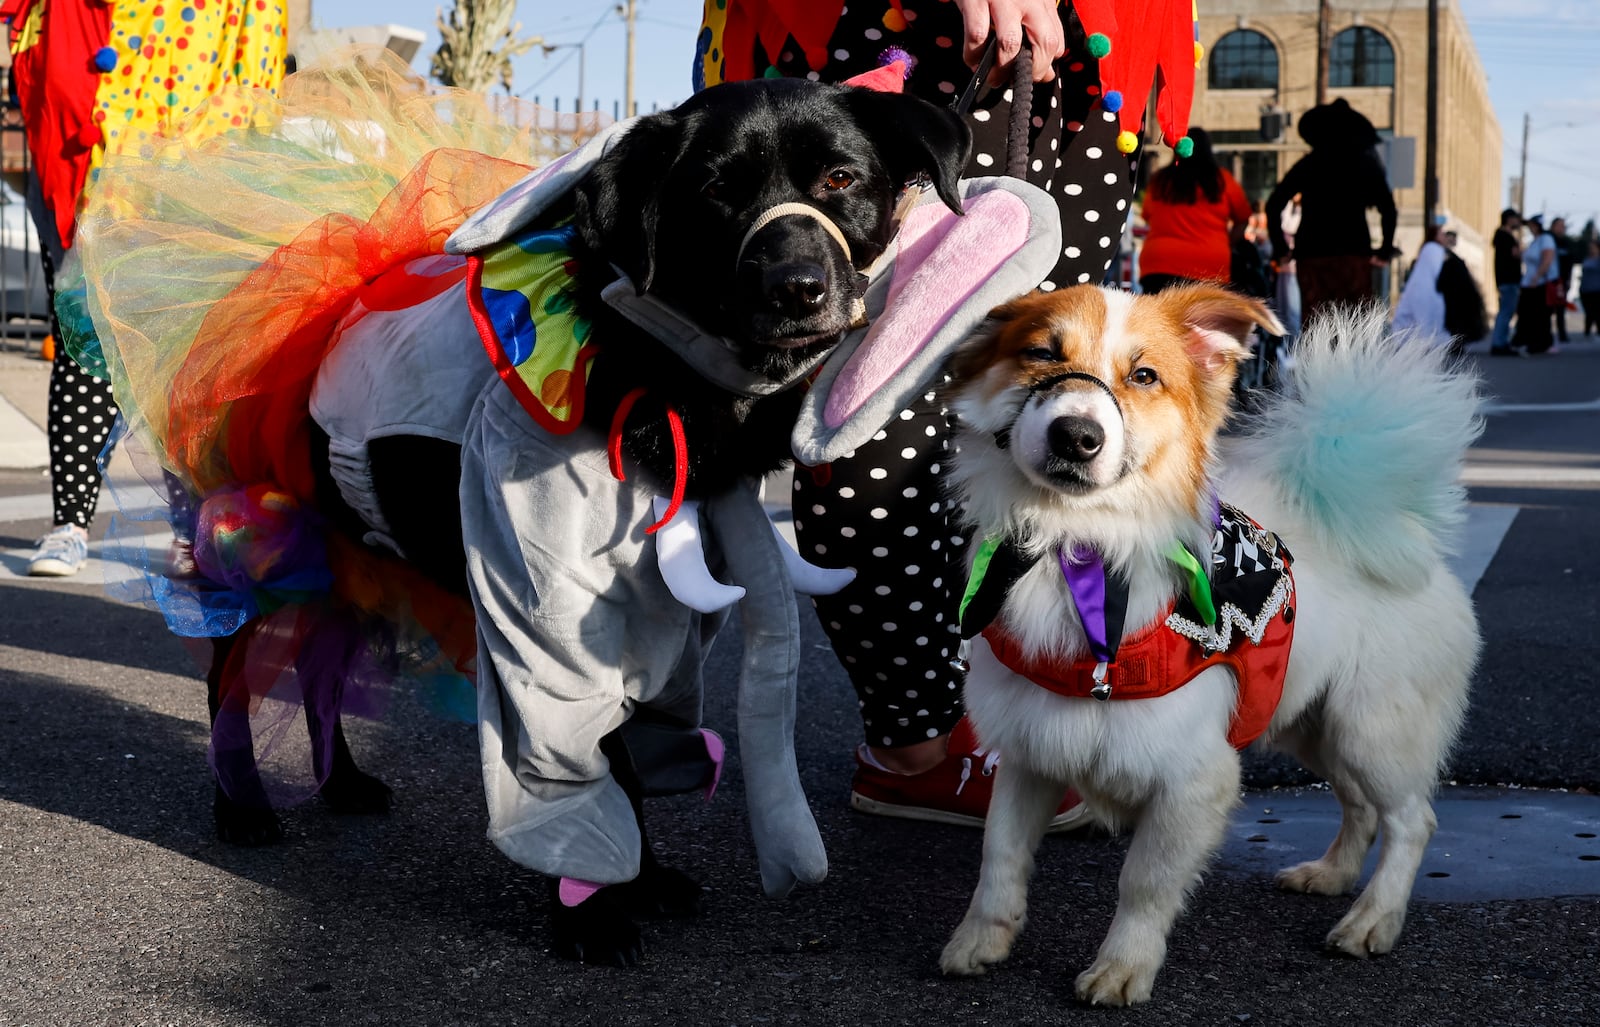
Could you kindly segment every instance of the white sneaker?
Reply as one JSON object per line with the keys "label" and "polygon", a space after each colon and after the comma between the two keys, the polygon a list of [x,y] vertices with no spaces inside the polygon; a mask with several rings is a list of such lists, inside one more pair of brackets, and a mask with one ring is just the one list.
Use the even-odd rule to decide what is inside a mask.
{"label": "white sneaker", "polygon": [[88,536],[85,530],[75,525],[68,524],[55,527],[39,541],[38,546],[28,565],[29,576],[61,577],[70,576],[81,570],[88,558]]}

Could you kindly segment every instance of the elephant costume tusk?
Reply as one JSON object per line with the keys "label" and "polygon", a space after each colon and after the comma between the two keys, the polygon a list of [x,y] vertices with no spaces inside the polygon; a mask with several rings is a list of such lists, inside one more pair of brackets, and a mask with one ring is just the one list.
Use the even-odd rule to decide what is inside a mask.
{"label": "elephant costume tusk", "polygon": [[772,527],[795,591],[808,596],[831,595],[841,590],[854,579],[856,572],[849,568],[825,568],[809,563],[791,545],[774,523]]}
{"label": "elephant costume tusk", "polygon": [[[702,614],[710,614],[724,609],[742,600],[746,594],[746,588],[723,584],[715,579],[708,568],[699,523],[699,503],[686,499],[677,514],[657,531],[655,538],[658,565],[662,579],[673,596],[684,605]],[[670,501],[663,497],[653,497],[654,516],[658,519],[665,516]]]}

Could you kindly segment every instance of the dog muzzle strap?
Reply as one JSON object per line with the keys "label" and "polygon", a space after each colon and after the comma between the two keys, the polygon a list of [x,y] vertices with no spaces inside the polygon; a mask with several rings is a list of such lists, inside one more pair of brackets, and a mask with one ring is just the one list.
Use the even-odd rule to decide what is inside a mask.
{"label": "dog muzzle strap", "polygon": [[852,251],[843,233],[836,224],[819,209],[808,204],[796,202],[785,202],[767,209],[753,222],[741,241],[736,258],[736,266],[742,262],[743,253],[755,235],[774,221],[785,216],[804,216],[814,219],[842,249],[847,262],[853,264]]}
{"label": "dog muzzle strap", "polygon": [[1031,401],[1042,392],[1048,392],[1064,382],[1076,380],[1086,381],[1098,387],[1109,397],[1113,406],[1121,417],[1121,407],[1114,391],[1105,381],[1088,373],[1075,371],[1062,373],[1042,379],[1031,386],[1011,422],[992,433],[997,447],[1002,450],[1009,449],[1012,432],[1016,422]]}

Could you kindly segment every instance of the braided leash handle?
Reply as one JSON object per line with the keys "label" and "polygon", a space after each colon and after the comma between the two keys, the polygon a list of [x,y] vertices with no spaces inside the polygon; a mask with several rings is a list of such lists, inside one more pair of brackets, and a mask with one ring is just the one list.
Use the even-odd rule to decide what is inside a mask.
{"label": "braided leash handle", "polygon": [[1007,140],[1006,175],[1023,180],[1026,176],[1030,139],[1033,84],[1032,56],[1025,36],[1023,45],[1013,63],[1012,94]]}
{"label": "braided leash handle", "polygon": [[[1030,140],[1033,85],[1032,76],[1032,54],[1025,35],[1022,47],[1013,63],[1010,117],[1008,122],[1005,173],[1010,177],[1022,179],[1026,176]],[[998,45],[998,38],[991,32],[984,51],[971,79],[951,106],[957,113],[964,116],[970,113],[978,92],[995,63]]]}

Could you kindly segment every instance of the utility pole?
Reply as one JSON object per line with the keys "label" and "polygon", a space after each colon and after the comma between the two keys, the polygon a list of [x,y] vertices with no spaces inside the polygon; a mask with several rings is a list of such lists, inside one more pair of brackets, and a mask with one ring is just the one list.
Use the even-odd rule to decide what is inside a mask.
{"label": "utility pole", "polygon": [[636,0],[625,0],[624,9],[624,17],[626,25],[626,49],[624,117],[631,117],[636,113],[634,95],[635,67],[635,39]]}
{"label": "utility pole", "polygon": [[1531,117],[1529,113],[1525,112],[1523,126],[1520,169],[1517,187],[1517,193],[1515,206],[1519,214],[1525,212],[1526,183],[1528,144]]}
{"label": "utility pole", "polygon": [[1328,103],[1328,95],[1330,75],[1331,25],[1331,0],[1319,0],[1317,32],[1317,60],[1316,105],[1320,106]]}
{"label": "utility pole", "polygon": [[1424,180],[1424,239],[1436,223],[1439,201],[1438,168],[1439,38],[1438,24],[1439,0],[1429,0],[1427,19],[1427,71]]}

